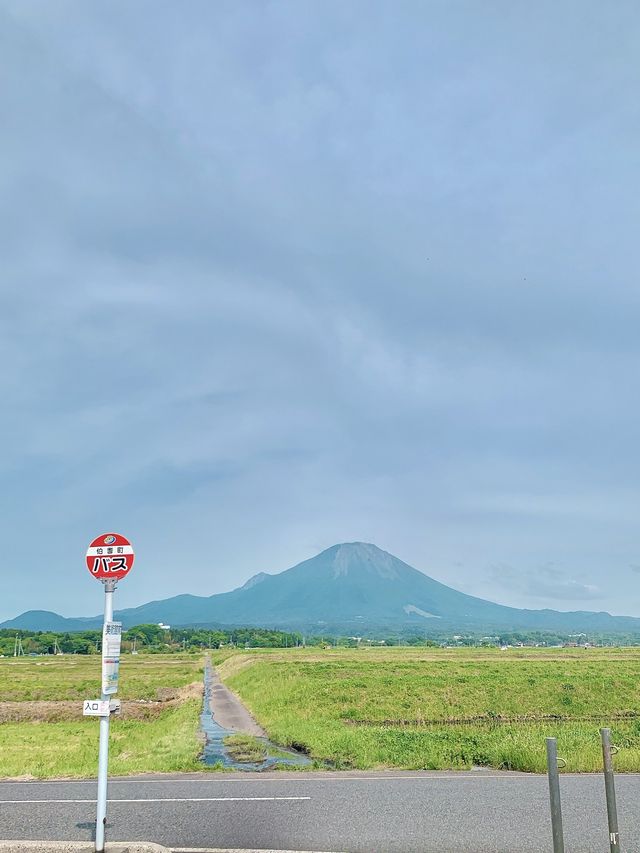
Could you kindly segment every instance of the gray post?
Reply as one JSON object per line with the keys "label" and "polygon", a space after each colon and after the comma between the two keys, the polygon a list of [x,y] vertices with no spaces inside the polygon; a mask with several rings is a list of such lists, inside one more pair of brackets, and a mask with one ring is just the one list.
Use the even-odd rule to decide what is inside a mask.
{"label": "gray post", "polygon": [[[107,781],[108,759],[110,716],[102,716],[100,722],[98,777],[97,808],[95,843],[95,853],[103,853],[105,841],[106,814],[107,804]],[[104,584],[105,592],[104,623],[113,621],[113,595],[116,585],[116,580],[105,580]],[[101,700],[111,700],[109,694],[101,693]]]}
{"label": "gray post", "polygon": [[610,849],[611,853],[620,853],[620,846],[617,811],[613,768],[612,755],[617,749],[611,743],[611,732],[609,728],[600,729],[602,745],[604,768],[605,787],[608,821]]}
{"label": "gray post", "polygon": [[551,817],[554,853],[564,853],[564,844],[559,780],[557,748],[557,740],[554,738],[546,738],[547,763],[550,799]]}

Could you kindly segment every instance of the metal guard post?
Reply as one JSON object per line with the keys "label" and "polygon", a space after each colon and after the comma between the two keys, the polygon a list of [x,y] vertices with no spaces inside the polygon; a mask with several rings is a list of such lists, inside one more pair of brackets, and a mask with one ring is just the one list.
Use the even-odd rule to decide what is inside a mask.
{"label": "metal guard post", "polygon": [[546,738],[547,763],[549,787],[553,845],[554,853],[564,853],[564,842],[558,768],[560,762],[563,766],[567,766],[565,760],[557,757],[557,742],[556,738]]}
{"label": "metal guard post", "polygon": [[620,843],[617,810],[614,777],[612,757],[619,749],[611,744],[611,731],[608,727],[600,729],[602,747],[604,768],[605,790],[608,821],[610,853],[617,853],[621,850]]}

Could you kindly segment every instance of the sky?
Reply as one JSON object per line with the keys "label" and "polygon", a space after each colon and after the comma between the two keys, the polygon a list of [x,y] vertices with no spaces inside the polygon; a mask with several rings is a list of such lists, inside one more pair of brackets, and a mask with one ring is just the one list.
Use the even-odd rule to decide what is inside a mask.
{"label": "sky", "polygon": [[0,619],[31,609],[90,616],[102,610],[102,590],[83,565],[86,546],[99,533],[117,531],[132,539],[137,565],[115,594],[118,609],[185,592],[207,595],[232,589],[258,571],[279,572],[340,541],[370,541],[441,581],[471,594],[516,606],[598,610],[640,616],[640,393],[640,290],[638,283],[640,192],[640,10],[636,2],[381,0],[217,0],[213,2],[0,0],[0,187],[0,442]]}

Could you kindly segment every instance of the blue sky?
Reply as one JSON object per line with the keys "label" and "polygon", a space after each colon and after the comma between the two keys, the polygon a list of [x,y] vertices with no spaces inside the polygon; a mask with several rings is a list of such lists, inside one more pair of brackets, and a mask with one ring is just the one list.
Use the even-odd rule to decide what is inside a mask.
{"label": "blue sky", "polygon": [[137,567],[118,592],[119,607],[180,593],[210,594],[234,588],[256,571],[279,571],[339,541],[371,541],[447,584],[506,604],[640,614],[639,287],[640,66],[637,60],[640,11],[634,2],[303,2],[0,2],[1,103],[0,180],[2,184],[0,358],[2,469],[0,620],[34,607],[80,616],[101,611],[101,590],[83,566],[84,548],[100,531],[122,531],[137,546]]}

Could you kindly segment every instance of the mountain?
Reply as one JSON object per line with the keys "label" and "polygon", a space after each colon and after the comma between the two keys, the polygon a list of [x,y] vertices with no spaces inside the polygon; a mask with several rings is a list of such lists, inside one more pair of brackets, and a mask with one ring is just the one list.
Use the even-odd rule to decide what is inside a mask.
{"label": "mountain", "polygon": [[[278,574],[258,573],[237,590],[208,597],[183,595],[116,612],[125,627],[137,624],[162,622],[173,625],[248,625],[286,628],[317,632],[334,630],[359,633],[372,628],[397,630],[419,625],[421,632],[514,630],[591,631],[640,631],[640,618],[614,617],[604,612],[560,612],[552,610],[530,610],[508,607],[462,593],[431,578],[374,545],[356,542],[336,545],[316,556]],[[38,630],[80,630],[101,625],[101,617],[68,619],[42,611],[30,611],[0,626]]]}
{"label": "mountain", "polygon": [[50,611],[38,610],[30,610],[13,619],[0,623],[0,628],[13,629],[11,628],[36,631],[73,632],[94,629],[102,626],[102,617],[91,617],[67,618]]}
{"label": "mountain", "polygon": [[260,572],[253,576],[248,580],[245,583],[240,589],[245,590],[249,589],[268,577],[270,577],[266,572]]}

